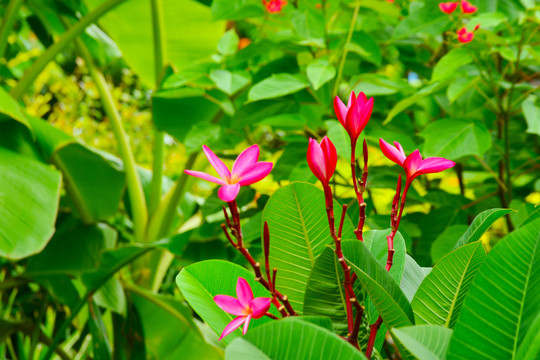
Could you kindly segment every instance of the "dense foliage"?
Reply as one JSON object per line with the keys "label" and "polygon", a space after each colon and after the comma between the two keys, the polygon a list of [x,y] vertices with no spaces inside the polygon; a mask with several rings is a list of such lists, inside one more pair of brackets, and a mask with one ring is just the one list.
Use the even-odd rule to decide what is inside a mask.
{"label": "dense foliage", "polygon": [[[310,359],[315,358],[536,359],[540,351],[540,112],[540,6],[533,0],[483,0],[441,3],[429,0],[290,0],[11,0],[0,3],[0,356],[9,359]],[[223,332],[230,322],[241,329]],[[420,167],[418,148],[427,163]]]}

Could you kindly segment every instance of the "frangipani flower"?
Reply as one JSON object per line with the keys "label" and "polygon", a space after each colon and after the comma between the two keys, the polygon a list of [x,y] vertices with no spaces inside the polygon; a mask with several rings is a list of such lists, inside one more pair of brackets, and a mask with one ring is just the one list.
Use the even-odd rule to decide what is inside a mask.
{"label": "frangipani flower", "polygon": [[237,158],[234,164],[231,173],[225,164],[205,145],[203,145],[203,150],[207,158],[218,174],[220,178],[218,178],[203,172],[190,170],[184,170],[187,174],[215,183],[222,185],[218,191],[218,195],[220,199],[226,202],[230,202],[235,200],[241,187],[255,183],[266,177],[272,170],[273,164],[269,162],[258,162],[259,153],[259,149],[258,145],[253,145],[242,152]]}
{"label": "frangipani flower", "polygon": [[245,336],[251,319],[258,319],[265,315],[269,310],[271,303],[271,298],[262,297],[254,298],[252,291],[247,281],[239,276],[236,287],[237,298],[226,295],[215,295],[214,300],[219,307],[226,312],[237,316],[224,329],[219,339],[220,341],[225,337],[244,324],[242,331]]}
{"label": "frangipani flower", "polygon": [[373,98],[367,99],[366,95],[362,92],[359,93],[357,98],[354,92],[351,92],[347,106],[346,106],[337,95],[334,100],[334,109],[337,117],[342,126],[346,129],[353,143],[355,143],[368,122],[372,113],[373,107]]}
{"label": "frangipani flower", "polygon": [[287,1],[283,0],[262,0],[263,4],[266,8],[269,13],[277,13],[281,12],[282,8],[287,4]]}
{"label": "frangipani flower", "polygon": [[477,7],[473,6],[472,4],[465,0],[462,0],[461,3],[462,12],[466,14],[470,14],[475,12],[477,11]]}
{"label": "frangipani flower", "polygon": [[444,3],[439,3],[439,7],[441,11],[447,14],[452,14],[456,9],[458,5],[458,2],[446,2]]}
{"label": "frangipani flower", "polygon": [[326,135],[322,140],[320,144],[314,139],[310,138],[308,147],[307,156],[308,165],[313,173],[324,186],[328,186],[330,180],[334,173],[337,162],[337,152],[335,147]]}
{"label": "frangipani flower", "polygon": [[406,173],[407,179],[407,183],[411,183],[414,178],[422,174],[437,173],[452,167],[455,166],[455,162],[441,157],[430,157],[423,160],[419,150],[416,150],[408,156],[406,156],[401,145],[397,142],[393,142],[395,146],[390,145],[382,139],[379,140],[380,147],[386,157],[390,160],[403,167]]}

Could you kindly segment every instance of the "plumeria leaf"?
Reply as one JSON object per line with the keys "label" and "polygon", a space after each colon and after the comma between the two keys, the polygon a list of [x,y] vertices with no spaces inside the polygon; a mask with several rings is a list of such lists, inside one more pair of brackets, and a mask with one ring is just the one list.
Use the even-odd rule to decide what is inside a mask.
{"label": "plumeria leaf", "polygon": [[516,353],[530,329],[535,323],[540,305],[540,288],[537,283],[540,276],[540,218],[514,231],[501,240],[490,252],[485,262],[473,282],[463,305],[452,336],[447,356],[449,360],[465,358],[484,359],[490,358],[503,359],[517,359]]}
{"label": "plumeria leaf", "polygon": [[[313,185],[307,183],[295,182],[276,191],[269,200],[263,212],[263,223],[267,221],[270,231],[270,266],[278,268],[277,279],[278,288],[289,297],[290,302],[297,312],[303,313],[304,292],[312,267],[325,246],[333,243],[326,218],[325,203],[323,192]],[[346,217],[342,234],[344,238],[354,238],[352,222]],[[339,204],[334,200],[335,219],[340,219],[341,211]]]}
{"label": "plumeria leaf", "polygon": [[431,360],[444,360],[452,332],[452,330],[444,327],[432,325],[418,325],[418,326],[395,328],[391,331],[394,339],[396,340],[402,356],[406,353],[414,359]]}
{"label": "plumeria leaf", "polygon": [[455,249],[459,248],[459,247],[472,242],[478,241],[480,238],[496,220],[509,213],[513,211],[512,209],[495,208],[483,211],[483,212],[476,216],[472,223],[467,230],[459,239],[453,248]]}

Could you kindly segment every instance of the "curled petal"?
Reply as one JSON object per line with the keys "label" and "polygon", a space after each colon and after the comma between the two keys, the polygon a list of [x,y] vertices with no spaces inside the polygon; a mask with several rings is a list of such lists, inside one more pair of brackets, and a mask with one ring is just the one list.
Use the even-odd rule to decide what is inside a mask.
{"label": "curled petal", "polygon": [[386,142],[381,138],[380,140],[379,138],[379,144],[382,151],[385,156],[390,160],[399,165],[403,165],[404,160],[405,161],[406,157],[400,144],[396,142],[393,143],[396,144],[396,148]]}
{"label": "curled petal", "polygon": [[[347,109],[350,109],[354,104],[357,100],[356,94],[353,90],[350,95],[348,100]],[[362,94],[364,93],[359,93]]]}
{"label": "curled petal", "polygon": [[359,104],[360,102],[360,106],[364,106],[367,101],[367,97],[364,92],[360,92],[356,100]]}
{"label": "curled petal", "polygon": [[316,140],[310,138],[308,147],[307,156],[308,165],[315,176],[324,184],[328,183],[328,180],[326,178],[326,172],[325,157],[320,145],[318,144]]}
{"label": "curled petal", "polygon": [[219,339],[220,340],[224,339],[223,338],[231,333],[239,327],[246,321],[246,317],[244,316],[239,316],[231,321],[224,329]]}
{"label": "curled petal", "polygon": [[236,289],[238,300],[244,307],[249,307],[253,299],[253,294],[250,286],[248,282],[244,279],[240,277],[239,277],[237,282]]}
{"label": "curled petal", "polygon": [[215,183],[222,185],[226,185],[224,181],[218,178],[203,172],[191,170],[185,170],[183,171],[189,175],[196,177]]}
{"label": "curled petal", "polygon": [[444,158],[436,157],[431,157],[422,161],[420,165],[416,171],[421,174],[433,173],[437,173],[453,167],[455,166],[455,162]]}
{"label": "curled petal", "polygon": [[325,159],[326,177],[326,181],[328,182],[334,174],[337,163],[337,153],[336,149],[334,145],[326,135],[321,142],[321,148],[324,154]]}
{"label": "curled petal", "polygon": [[252,315],[248,315],[245,320],[242,332],[244,336],[247,332],[250,321],[252,317]]}
{"label": "curled petal", "polygon": [[219,307],[224,311],[231,314],[238,316],[244,316],[247,314],[246,307],[241,304],[238,299],[227,295],[215,295],[214,300]]}
{"label": "curled petal", "polygon": [[420,153],[418,149],[417,149],[406,158],[403,164],[403,166],[406,172],[407,176],[407,178],[411,180],[415,177],[419,175],[420,174],[415,174],[417,171],[422,161],[422,158]]}
{"label": "curled petal", "polygon": [[249,171],[251,167],[257,163],[259,155],[260,150],[258,145],[252,145],[243,151],[237,158],[233,166],[232,173],[238,177],[242,177],[246,171]]}
{"label": "curled petal", "polygon": [[240,177],[240,181],[238,183],[242,186],[249,185],[257,182],[265,178],[271,171],[273,167],[273,163],[269,162],[258,162],[249,168],[245,170],[243,175]]}
{"label": "curled petal", "polygon": [[205,145],[203,145],[203,150],[207,158],[216,171],[223,180],[227,181],[230,177],[230,172],[226,165],[212,152],[212,150]]}
{"label": "curled petal", "polygon": [[270,307],[271,303],[271,298],[261,297],[259,297],[252,300],[250,306],[252,310],[252,314],[254,319],[256,319],[260,318],[265,315],[268,311]]}
{"label": "curled petal", "polygon": [[237,194],[238,195],[240,188],[240,184],[233,184],[231,185],[225,185],[221,187],[218,191],[218,196],[221,200],[226,202],[230,202],[236,199]]}
{"label": "curled petal", "polygon": [[341,100],[337,95],[334,99],[334,110],[337,117],[341,125],[345,127],[345,121],[347,114],[348,109],[347,107]]}

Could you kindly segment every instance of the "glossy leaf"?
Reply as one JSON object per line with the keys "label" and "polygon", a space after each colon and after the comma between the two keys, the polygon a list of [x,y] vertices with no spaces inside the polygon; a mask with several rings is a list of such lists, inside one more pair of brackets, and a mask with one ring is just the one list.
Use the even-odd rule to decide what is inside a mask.
{"label": "glossy leaf", "polygon": [[431,82],[436,82],[447,78],[452,77],[459,68],[472,62],[473,60],[472,56],[469,49],[465,47],[459,47],[451,50],[444,56],[439,60],[434,69],[432,75]]}
{"label": "glossy leaf", "polygon": [[456,119],[443,119],[431,123],[422,131],[421,136],[425,138],[425,142],[424,149],[422,153],[423,157],[444,157],[452,160],[456,160],[463,156],[472,155],[482,156],[491,146],[491,135],[485,126],[479,123]]}
{"label": "glossy leaf", "polygon": [[310,82],[313,86],[314,90],[317,90],[323,85],[335,77],[336,73],[335,67],[326,61],[321,60],[317,60],[310,64],[307,68],[307,77]]}
{"label": "glossy leaf", "polygon": [[[387,261],[388,251],[388,242],[386,237],[391,233],[391,229],[384,230],[369,230],[364,232],[364,244],[381,265],[385,266]],[[394,238],[394,247],[395,251],[393,259],[393,264],[390,270],[390,274],[397,284],[400,284],[401,282],[405,267],[406,255],[406,245],[403,236],[398,232]]]}
{"label": "glossy leaf", "polygon": [[[278,288],[289,297],[290,302],[297,312],[303,313],[304,293],[309,276],[316,259],[323,250],[325,246],[333,243],[328,226],[323,192],[311,184],[296,182],[281,188],[274,193],[267,203],[263,212],[263,223],[267,221],[270,232],[270,267],[278,267],[277,280]],[[354,238],[353,226],[350,220],[346,217],[343,232],[343,238]],[[341,211],[339,204],[334,200],[335,219],[340,219]]]}
{"label": "glossy leaf", "polygon": [[532,134],[536,134],[540,136],[540,122],[537,120],[540,119],[540,108],[532,100],[528,99],[522,103],[523,114],[528,125],[527,132]]}
{"label": "glossy leaf", "polygon": [[92,341],[94,358],[98,360],[108,360],[112,359],[112,351],[111,342],[104,322],[103,321],[101,313],[99,309],[93,301],[93,300],[88,301],[89,319],[89,326],[90,332],[92,336]]}
{"label": "glossy leaf", "polygon": [[461,224],[452,225],[445,229],[442,233],[438,235],[434,242],[432,243],[430,252],[432,260],[435,263],[444,256],[451,252],[455,248],[456,244],[456,239],[460,239],[464,235],[468,228],[467,225]]}
{"label": "glossy leaf", "polygon": [[20,259],[39,252],[44,248],[54,233],[60,193],[61,181],[61,175],[58,171],[32,159],[24,157],[0,147],[0,219],[2,219],[0,227],[0,256],[12,259]]}
{"label": "glossy leaf", "polygon": [[482,243],[477,242],[462,247],[441,259],[426,277],[419,288],[412,302],[412,306],[415,314],[416,324],[422,324],[439,325],[444,327],[453,328],[457,320],[464,300],[467,294],[473,280],[484,261],[486,256]]}
{"label": "glossy leaf", "polygon": [[343,253],[346,260],[358,277],[358,279],[374,304],[377,310],[388,328],[405,326],[414,324],[414,317],[411,306],[407,299],[395,281],[386,270],[369,251],[361,241],[343,241]]}
{"label": "glossy leaf", "polygon": [[213,0],[211,8],[212,15],[215,20],[238,20],[250,17],[260,16],[264,14],[264,9],[260,2],[256,0]]}
{"label": "glossy leaf", "polygon": [[244,87],[251,81],[251,77],[249,73],[241,72],[232,72],[228,70],[217,69],[210,72],[210,77],[216,84],[218,88],[223,91],[229,95],[232,95]]}
{"label": "glossy leaf", "polygon": [[463,236],[461,236],[454,247],[455,250],[459,247],[472,242],[478,241],[480,238],[495,221],[505,215],[513,211],[514,210],[508,209],[495,208],[484,211],[475,217],[475,218]]}
{"label": "glossy leaf", "polygon": [[415,6],[411,6],[411,11],[409,15],[395,27],[392,36],[392,40],[397,40],[421,34],[426,34],[430,35],[442,33],[449,24],[450,22],[448,16],[440,11],[437,6],[432,6],[432,2],[427,1],[425,2],[418,2]]}
{"label": "glossy leaf", "polygon": [[540,287],[538,283],[540,276],[540,220],[536,220],[506,236],[493,248],[472,284],[455,327],[447,356],[449,360],[466,358],[471,359],[515,359],[520,345],[534,322],[540,307]]}
{"label": "glossy leaf", "polygon": [[[237,339],[226,348],[226,359],[237,360],[252,359],[308,360],[317,359],[366,359],[364,355],[347,342],[328,330],[308,322],[293,318],[287,318],[282,320],[271,322],[248,332],[245,337]],[[253,351],[252,347],[243,345],[246,340],[260,351]],[[263,353],[268,357],[262,357]]]}
{"label": "glossy leaf", "polygon": [[405,261],[405,267],[401,281],[400,286],[401,289],[407,298],[410,303],[413,299],[421,284],[425,278],[426,275],[422,268],[420,267],[412,257],[406,254]]}
{"label": "glossy leaf", "polygon": [[[253,291],[254,297],[270,297],[270,293],[261,285],[255,281],[253,273],[238,265],[220,260],[208,260],[193,264],[182,269],[176,279],[177,284],[186,300],[198,315],[213,329],[216,334],[220,335],[225,327],[235,316],[227,313],[218,307],[212,298],[218,294],[232,296],[236,297],[236,289],[237,279],[241,277],[248,281]],[[271,320],[264,316],[263,318],[251,320],[249,327],[252,330],[264,323]],[[228,344],[242,333],[239,329],[222,339],[222,343]]]}
{"label": "glossy leaf", "polygon": [[452,330],[444,327],[432,325],[419,325],[415,326],[399,328],[395,328],[391,330],[393,336],[408,353],[412,354],[414,359],[427,360],[444,360],[446,357],[446,353],[452,333]]}
{"label": "glossy leaf", "polygon": [[268,78],[263,80],[252,87],[249,92],[248,97],[249,101],[255,101],[275,98],[287,95],[297,92],[305,88],[309,85],[306,80],[297,75],[293,75],[285,73],[280,74],[275,74]]}

